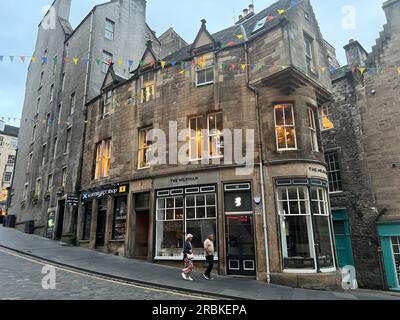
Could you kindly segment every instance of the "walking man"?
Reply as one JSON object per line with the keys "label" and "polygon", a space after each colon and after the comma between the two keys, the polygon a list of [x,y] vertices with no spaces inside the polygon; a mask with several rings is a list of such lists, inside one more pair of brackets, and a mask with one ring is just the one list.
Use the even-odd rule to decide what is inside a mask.
{"label": "walking man", "polygon": [[185,269],[183,269],[182,277],[184,280],[193,281],[191,277],[192,272],[193,268],[193,258],[194,258],[192,246],[191,242],[193,238],[193,234],[189,234],[186,236],[186,240],[184,244],[184,248],[183,252],[184,258]]}
{"label": "walking man", "polygon": [[212,234],[211,233],[205,241],[204,244],[205,255],[208,263],[208,267],[204,274],[204,278],[207,280],[214,280],[211,276],[212,268],[213,270],[214,258],[214,242],[213,244],[214,239],[214,235]]}

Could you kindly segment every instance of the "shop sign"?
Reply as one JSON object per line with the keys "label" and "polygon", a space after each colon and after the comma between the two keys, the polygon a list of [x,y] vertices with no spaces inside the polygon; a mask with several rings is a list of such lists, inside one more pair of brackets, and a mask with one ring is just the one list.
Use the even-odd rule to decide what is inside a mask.
{"label": "shop sign", "polygon": [[199,178],[198,176],[195,176],[191,177],[187,177],[175,178],[171,178],[170,181],[172,184],[194,182],[198,182]]}
{"label": "shop sign", "polygon": [[106,186],[99,188],[93,189],[89,191],[84,191],[82,194],[82,201],[91,201],[96,199],[100,199],[108,196],[112,196],[129,192],[129,185],[121,185],[119,186]]}
{"label": "shop sign", "polygon": [[78,206],[79,204],[79,199],[77,195],[75,194],[69,194],[67,195],[66,204],[69,206]]}
{"label": "shop sign", "polygon": [[309,172],[322,174],[327,175],[327,171],[325,169],[316,167],[310,167],[308,168]]}

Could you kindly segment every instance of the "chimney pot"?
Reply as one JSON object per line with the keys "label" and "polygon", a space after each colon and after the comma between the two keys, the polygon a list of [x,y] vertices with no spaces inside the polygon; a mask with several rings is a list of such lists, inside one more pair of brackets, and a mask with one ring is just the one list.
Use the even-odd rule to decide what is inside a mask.
{"label": "chimney pot", "polygon": [[249,11],[248,9],[244,9],[243,11],[243,15],[246,16],[248,15]]}
{"label": "chimney pot", "polygon": [[255,5],[251,4],[249,6],[249,11],[250,13],[254,13],[254,6]]}
{"label": "chimney pot", "polygon": [[204,19],[201,20],[202,26],[205,26],[207,21]]}
{"label": "chimney pot", "polygon": [[240,21],[243,17],[243,15],[239,15],[239,19]]}

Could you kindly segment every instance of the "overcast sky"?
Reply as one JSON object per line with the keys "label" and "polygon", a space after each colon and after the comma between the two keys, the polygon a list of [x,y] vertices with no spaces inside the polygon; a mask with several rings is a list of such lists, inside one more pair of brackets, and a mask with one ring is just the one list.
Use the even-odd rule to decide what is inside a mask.
{"label": "overcast sky", "polygon": [[[20,118],[22,110],[28,61],[22,64],[18,57],[22,55],[31,56],[34,50],[38,24],[43,16],[42,7],[51,4],[52,0],[40,0],[16,1],[0,0],[0,56],[16,55],[15,61],[12,65],[6,57],[0,65],[0,117]],[[346,64],[343,47],[351,37],[358,40],[369,53],[385,22],[385,16],[382,9],[383,0],[311,0],[319,23],[320,28],[325,39],[336,47],[339,60],[341,64]],[[200,27],[200,20],[206,18],[209,31],[213,33],[232,25],[234,21],[234,17],[239,15],[244,8],[248,6],[251,0],[147,0],[147,20],[149,25],[159,35],[171,26],[189,43],[193,41]],[[73,27],[77,26],[94,5],[105,2],[101,0],[72,0],[72,7],[70,21]],[[343,28],[342,21],[348,11],[345,6],[353,6],[355,10],[355,27]],[[276,1],[274,0],[254,0],[256,12],[260,11]],[[19,126],[19,122],[10,121],[4,120],[10,124]]]}

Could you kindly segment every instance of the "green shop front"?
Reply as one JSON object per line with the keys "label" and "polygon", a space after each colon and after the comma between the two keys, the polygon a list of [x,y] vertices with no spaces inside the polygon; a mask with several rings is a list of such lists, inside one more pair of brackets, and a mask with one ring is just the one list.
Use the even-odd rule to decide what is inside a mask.
{"label": "green shop front", "polygon": [[377,226],[382,252],[384,263],[385,272],[387,284],[389,290],[394,291],[400,292],[400,221],[391,221],[389,222],[378,222]]}

